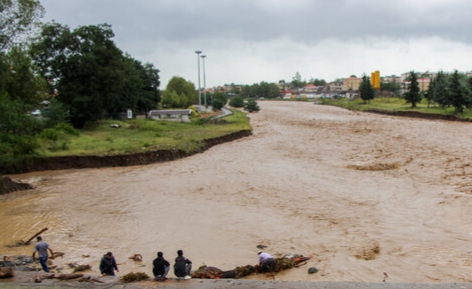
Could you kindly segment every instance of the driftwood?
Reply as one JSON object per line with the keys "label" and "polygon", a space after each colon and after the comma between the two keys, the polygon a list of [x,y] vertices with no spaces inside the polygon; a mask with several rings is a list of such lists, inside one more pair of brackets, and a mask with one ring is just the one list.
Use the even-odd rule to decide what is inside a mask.
{"label": "driftwood", "polygon": [[71,279],[80,278],[84,276],[84,274],[81,274],[72,273],[68,274],[61,274],[57,276],[54,276],[54,278],[62,280],[67,280]]}
{"label": "driftwood", "polygon": [[249,265],[238,267],[232,270],[224,271],[218,268],[214,267],[202,266],[191,275],[192,278],[209,279],[216,279],[225,278],[238,279],[249,275],[255,273],[271,273],[273,278],[275,273],[295,267],[301,266],[306,264],[306,261],[312,257],[305,257],[301,255],[295,255],[275,259],[275,268],[274,272],[267,272],[259,265],[254,265],[256,266]]}
{"label": "driftwood", "polygon": [[86,271],[91,269],[91,266],[89,265],[78,265],[78,266],[74,268],[73,273],[77,272],[81,272]]}
{"label": "driftwood", "polygon": [[9,278],[14,277],[14,268],[12,267],[0,267],[0,278]]}
{"label": "driftwood", "polygon": [[44,232],[48,230],[48,228],[46,228],[42,229],[42,230],[38,232],[25,242],[21,240],[17,243],[20,245],[28,245],[34,238],[38,236]]}

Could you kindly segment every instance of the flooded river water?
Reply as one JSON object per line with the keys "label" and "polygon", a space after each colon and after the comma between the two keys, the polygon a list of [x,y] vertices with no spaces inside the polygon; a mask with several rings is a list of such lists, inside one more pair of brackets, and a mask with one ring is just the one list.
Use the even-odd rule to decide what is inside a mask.
{"label": "flooded river water", "polygon": [[[176,161],[136,167],[51,171],[9,176],[14,179],[33,184],[37,189],[0,196],[0,253],[5,255],[30,254],[34,246],[8,247],[20,239],[25,240],[44,227],[50,228],[42,237],[56,251],[65,252],[64,257],[54,260],[55,264],[66,267],[68,263],[90,264],[94,272],[98,272],[99,258],[108,251],[113,251],[119,264],[121,275],[131,272],[153,273],[151,263],[159,249],[172,264],[178,249],[183,249],[196,268],[204,264],[227,270],[244,265],[257,263],[257,244],[267,245],[266,251],[278,257],[293,252],[314,257],[305,266],[279,273],[277,280],[307,280],[381,282],[387,272],[389,282],[472,282],[472,124],[466,123],[403,118],[356,112],[304,102],[259,102],[262,111],[250,115],[254,136],[213,147],[203,153]],[[134,254],[144,255],[143,263],[127,259]],[[320,270],[317,274],[308,274],[307,269],[313,266]],[[259,279],[269,278],[264,276],[250,276]]]}

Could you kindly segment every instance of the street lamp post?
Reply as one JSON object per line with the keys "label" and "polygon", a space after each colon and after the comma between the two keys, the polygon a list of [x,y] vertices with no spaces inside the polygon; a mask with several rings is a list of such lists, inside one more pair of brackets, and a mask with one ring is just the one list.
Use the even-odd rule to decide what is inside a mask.
{"label": "street lamp post", "polygon": [[200,110],[201,102],[201,95],[200,78],[200,53],[201,55],[202,51],[198,50],[194,52],[197,54],[198,66],[198,100],[199,108]]}
{"label": "street lamp post", "polygon": [[203,67],[203,80],[204,84],[203,82],[204,94],[204,103],[205,107],[207,106],[206,89],[206,81],[205,64],[205,59],[206,55],[201,55]]}

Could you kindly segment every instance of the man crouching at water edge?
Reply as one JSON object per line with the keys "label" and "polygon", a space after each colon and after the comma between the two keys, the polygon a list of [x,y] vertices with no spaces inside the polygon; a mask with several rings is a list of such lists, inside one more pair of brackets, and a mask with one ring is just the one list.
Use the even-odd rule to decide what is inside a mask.
{"label": "man crouching at water edge", "polygon": [[38,243],[35,246],[34,251],[32,257],[34,261],[37,253],[38,253],[39,260],[42,267],[44,271],[48,273],[49,271],[47,263],[48,257],[48,249],[51,254],[51,259],[54,259],[54,254],[52,250],[47,243],[42,241],[42,237],[38,235],[37,240]]}
{"label": "man crouching at water edge", "polygon": [[190,260],[183,256],[183,251],[178,249],[177,253],[178,255],[175,260],[174,269],[174,273],[176,277],[180,278],[191,279],[190,272],[191,274],[192,263]]}
{"label": "man crouching at water edge", "polygon": [[273,257],[268,253],[262,251],[258,251],[259,259],[259,263],[261,267],[264,272],[269,272],[273,273],[275,270],[275,261]]}
{"label": "man crouching at water edge", "polygon": [[119,272],[116,261],[112,253],[113,252],[107,252],[102,258],[99,267],[102,275],[105,276],[115,276],[114,270],[118,271]]}
{"label": "man crouching at water edge", "polygon": [[170,263],[166,260],[163,257],[163,253],[159,251],[158,253],[157,251],[157,257],[153,262],[153,272],[155,279],[159,281],[163,281],[167,279],[166,277],[169,271],[170,267]]}

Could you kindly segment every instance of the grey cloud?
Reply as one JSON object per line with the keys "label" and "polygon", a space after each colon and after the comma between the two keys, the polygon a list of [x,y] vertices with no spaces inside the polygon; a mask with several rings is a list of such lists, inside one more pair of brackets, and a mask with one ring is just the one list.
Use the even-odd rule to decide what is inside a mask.
{"label": "grey cloud", "polygon": [[335,38],[345,40],[374,37],[404,38],[437,36],[447,39],[464,42],[472,42],[472,35],[467,31],[472,23],[472,18],[466,14],[472,10],[472,1],[454,2],[435,5],[424,4],[420,1],[369,1],[329,0],[307,1],[302,0],[286,1],[240,0],[236,1],[224,0],[153,0],[139,0],[135,1],[125,0],[43,0],[48,11],[55,16],[60,14],[55,10],[67,5],[77,14],[66,18],[75,18],[75,25],[86,25],[106,22],[113,25],[115,32],[124,33],[123,37],[138,41],[144,37],[179,42],[197,39],[230,39],[234,38],[255,41],[263,41],[283,37],[287,37],[295,41],[314,43],[327,38]]}

